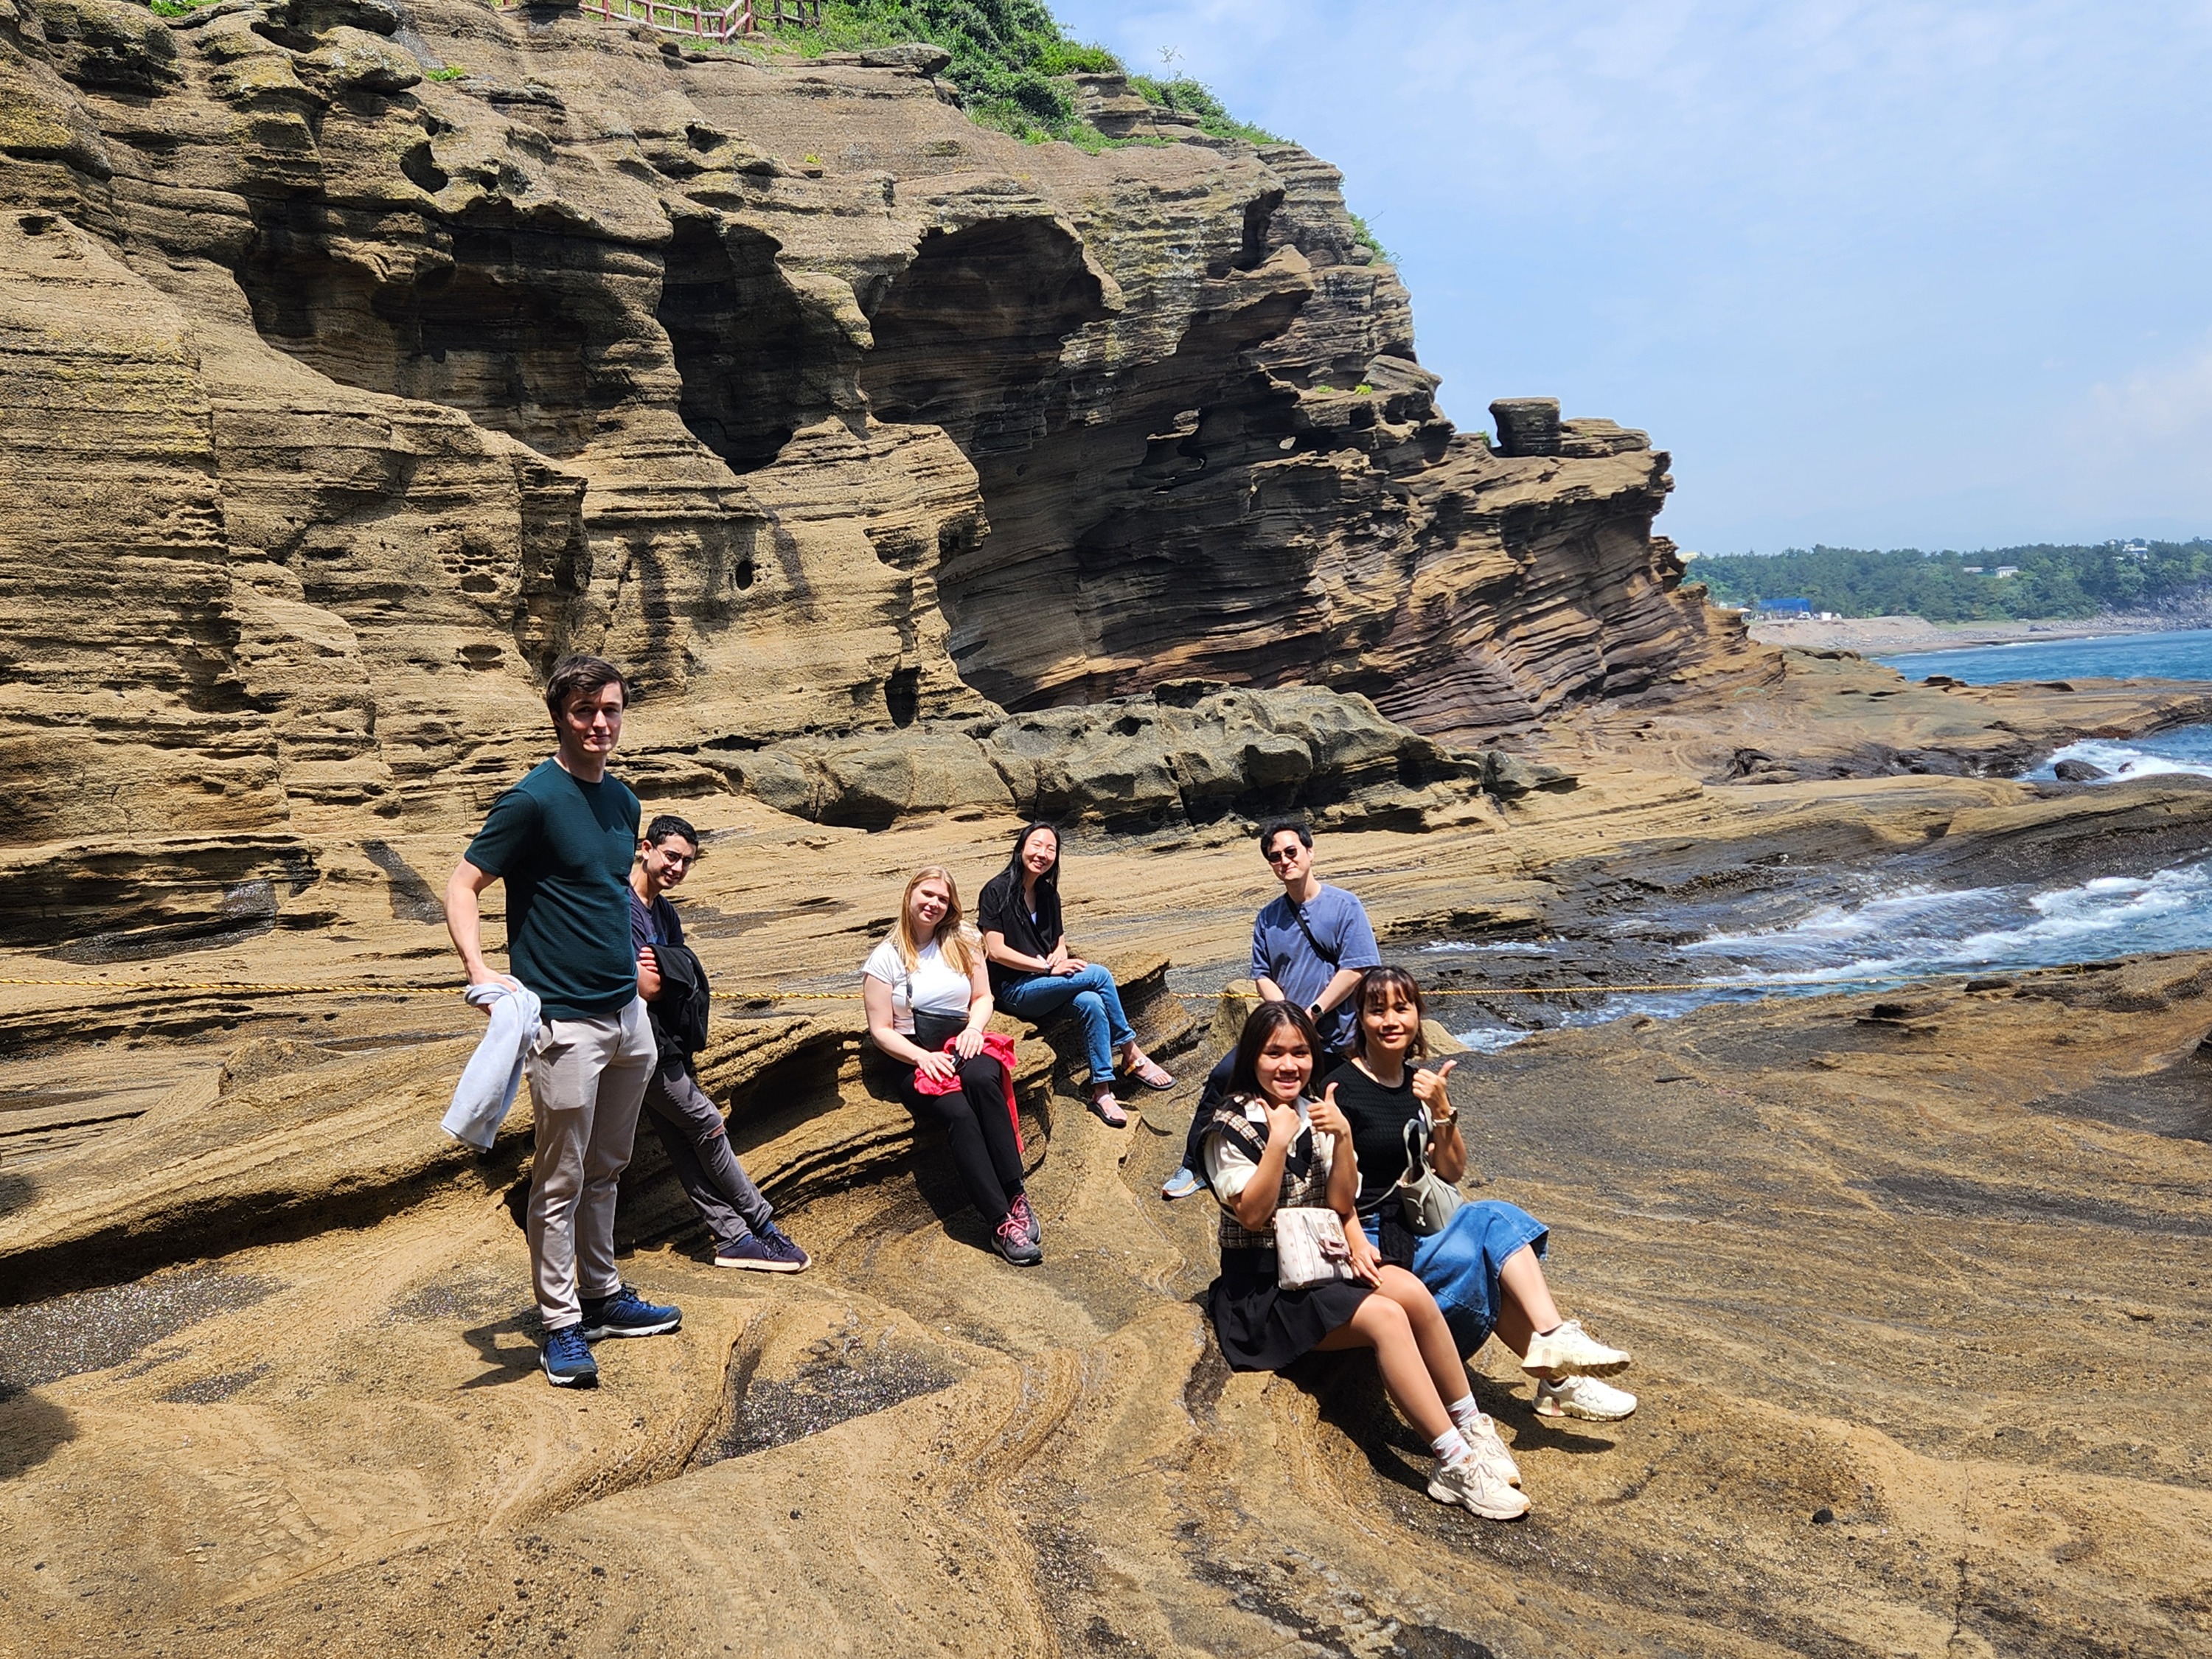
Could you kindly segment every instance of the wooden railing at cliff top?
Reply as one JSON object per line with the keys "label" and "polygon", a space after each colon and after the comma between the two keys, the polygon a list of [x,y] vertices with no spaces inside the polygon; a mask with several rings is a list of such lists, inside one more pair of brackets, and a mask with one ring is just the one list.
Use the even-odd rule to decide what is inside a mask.
{"label": "wooden railing at cliff top", "polygon": [[579,9],[614,21],[637,23],[663,33],[724,41],[758,33],[763,25],[779,29],[789,25],[819,25],[822,0],[736,0],[727,6],[671,3],[669,0],[577,0]]}

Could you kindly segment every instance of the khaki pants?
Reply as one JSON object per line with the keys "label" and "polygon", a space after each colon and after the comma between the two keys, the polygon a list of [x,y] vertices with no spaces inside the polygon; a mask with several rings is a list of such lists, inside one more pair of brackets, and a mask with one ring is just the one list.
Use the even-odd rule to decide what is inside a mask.
{"label": "khaki pants", "polygon": [[655,1061],[655,1047],[642,1000],[634,1000],[617,1015],[550,1021],[541,1030],[538,1047],[525,1061],[533,1102],[535,1141],[527,1226],[536,1292],[544,1327],[550,1332],[581,1322],[580,1296],[611,1296],[621,1285],[612,1252],[618,1181],[629,1159],[643,1092]]}

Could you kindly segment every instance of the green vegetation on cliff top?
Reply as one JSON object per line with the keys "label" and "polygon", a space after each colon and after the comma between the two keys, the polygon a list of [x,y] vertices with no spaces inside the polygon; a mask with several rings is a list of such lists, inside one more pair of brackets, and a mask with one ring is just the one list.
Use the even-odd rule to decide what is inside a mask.
{"label": "green vegetation on cliff top", "polygon": [[[809,52],[857,50],[918,40],[939,46],[952,55],[945,76],[959,92],[965,109],[977,122],[1034,142],[1060,139],[1091,149],[1154,142],[1147,139],[1110,139],[1081,119],[1068,77],[1085,73],[1126,73],[1125,65],[1110,51],[1068,38],[1042,0],[826,0],[820,30],[790,33],[786,40]],[[1205,85],[1187,76],[1162,80],[1132,75],[1130,88],[1158,106],[1197,117],[1202,131],[1255,143],[1277,142],[1272,134],[1235,119]]]}
{"label": "green vegetation on cliff top", "polygon": [[1850,617],[1917,615],[1935,622],[2082,618],[2106,611],[2131,610],[2195,594],[2212,584],[2212,538],[2184,542],[2111,542],[2096,545],[2037,544],[1976,552],[1866,550],[1817,546],[1770,556],[1739,555],[1699,558],[1691,570],[1716,601],[1742,606],[1783,598],[1803,598],[1815,609]]}

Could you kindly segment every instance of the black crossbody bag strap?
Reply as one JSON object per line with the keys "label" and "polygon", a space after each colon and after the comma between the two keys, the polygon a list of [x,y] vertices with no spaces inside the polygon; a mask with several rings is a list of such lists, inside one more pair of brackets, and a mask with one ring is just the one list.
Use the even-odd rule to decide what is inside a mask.
{"label": "black crossbody bag strap", "polygon": [[1341,951],[1331,952],[1322,945],[1304,917],[1302,908],[1293,903],[1292,911],[1294,920],[1315,951],[1334,972],[1339,968]]}

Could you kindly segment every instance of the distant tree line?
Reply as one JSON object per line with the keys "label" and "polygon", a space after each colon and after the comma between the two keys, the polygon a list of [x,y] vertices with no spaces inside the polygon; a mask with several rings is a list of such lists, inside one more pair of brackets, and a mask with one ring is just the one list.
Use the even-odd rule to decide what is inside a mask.
{"label": "distant tree line", "polygon": [[2154,608],[2165,602],[2200,598],[2212,584],[2212,538],[2180,542],[2110,542],[2095,545],[2036,544],[1975,552],[1865,550],[1819,545],[1765,556],[1753,554],[1701,557],[1690,569],[1717,602],[1739,605],[1787,598],[1803,598],[1813,608],[1849,617],[1915,614],[1934,622],[2087,617],[2106,611]]}

